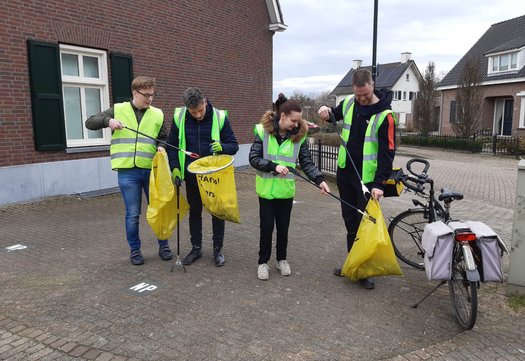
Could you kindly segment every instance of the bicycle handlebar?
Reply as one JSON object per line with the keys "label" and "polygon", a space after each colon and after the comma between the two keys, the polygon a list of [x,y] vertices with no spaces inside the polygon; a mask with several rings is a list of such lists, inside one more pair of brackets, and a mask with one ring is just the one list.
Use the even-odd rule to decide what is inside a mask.
{"label": "bicycle handlebar", "polygon": [[[429,176],[427,172],[430,166],[430,163],[426,160],[419,158],[413,158],[408,161],[406,165],[408,171],[419,179],[425,179]],[[416,172],[412,170],[412,165],[415,163],[421,163],[425,166],[424,167],[421,173],[422,174],[417,174]]]}
{"label": "bicycle handlebar", "polygon": [[[428,182],[429,178],[423,178],[417,177],[407,174],[402,174],[400,177],[400,181],[402,182],[405,187],[417,193],[424,193],[424,189],[425,190],[423,185]],[[409,181],[415,183],[416,185],[409,183]]]}

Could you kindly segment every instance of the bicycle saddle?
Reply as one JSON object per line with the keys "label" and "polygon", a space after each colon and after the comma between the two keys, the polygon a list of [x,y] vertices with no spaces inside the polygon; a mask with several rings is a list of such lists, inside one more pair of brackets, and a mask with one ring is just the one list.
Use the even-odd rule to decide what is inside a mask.
{"label": "bicycle saddle", "polygon": [[438,198],[441,201],[445,200],[447,203],[447,201],[450,202],[453,200],[459,200],[463,199],[463,194],[452,191],[446,188],[442,188],[441,191],[441,193]]}

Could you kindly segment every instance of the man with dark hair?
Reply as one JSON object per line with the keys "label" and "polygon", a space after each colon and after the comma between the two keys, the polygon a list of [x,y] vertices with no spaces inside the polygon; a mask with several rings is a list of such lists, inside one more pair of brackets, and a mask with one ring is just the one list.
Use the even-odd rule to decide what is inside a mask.
{"label": "man with dark hair", "polygon": [[[143,190],[149,202],[149,181],[153,157],[157,151],[166,151],[154,141],[123,127],[126,126],[163,141],[167,139],[167,131],[163,123],[163,111],[150,105],[155,96],[155,78],[140,76],[131,81],[132,99],[128,102],[114,104],[114,106],[98,114],[90,116],[85,123],[86,127],[91,130],[110,128],[112,132],[112,137],[110,150],[111,160],[111,167],[118,172],[118,183],[126,208],[125,224],[127,240],[131,251],[130,259],[133,265],[141,265],[145,262],[141,251],[141,241],[139,235],[139,219],[141,212],[142,192]],[[158,240],[159,248],[159,256],[164,260],[172,260],[172,253],[166,240]]]}
{"label": "man with dark hair", "polygon": [[[199,154],[202,157],[220,153],[232,155],[236,154],[239,148],[238,143],[231,127],[226,111],[217,109],[205,98],[199,89],[191,87],[185,90],[183,94],[184,107],[176,108],[174,114],[174,123],[171,128],[168,142],[179,147],[180,149]],[[170,167],[176,173],[180,172],[181,179],[186,181],[186,192],[190,209],[189,223],[192,249],[182,262],[185,265],[190,265],[202,256],[202,204],[196,176],[187,171],[188,164],[194,160],[184,153],[170,148],[168,152]],[[225,260],[222,251],[225,226],[225,221],[212,216],[213,236],[213,256],[216,267],[224,266]]]}
{"label": "man with dark hair", "polygon": [[[354,71],[352,78],[353,94],[348,96],[335,108],[321,106],[318,111],[319,116],[325,120],[329,120],[331,112],[334,116],[336,121],[343,119],[342,138],[342,144],[339,151],[337,175],[337,184],[341,198],[360,209],[364,210],[369,197],[378,200],[382,197],[385,182],[390,176],[395,153],[395,130],[396,122],[391,108],[392,90],[374,90],[374,85],[370,71],[364,68],[360,68]],[[351,251],[362,216],[358,211],[341,202],[342,214],[347,232],[347,252]],[[376,286],[372,280],[365,278],[359,281],[364,288],[372,289]],[[363,194],[360,178],[370,192]],[[334,274],[341,276],[341,268],[335,268]],[[351,162],[355,164],[356,172]]]}

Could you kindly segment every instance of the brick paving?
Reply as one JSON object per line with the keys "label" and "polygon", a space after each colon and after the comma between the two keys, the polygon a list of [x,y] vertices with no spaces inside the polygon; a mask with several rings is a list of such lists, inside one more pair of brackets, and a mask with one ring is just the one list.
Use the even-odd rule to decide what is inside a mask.
{"label": "brick paving", "polygon": [[[141,232],[146,263],[139,267],[130,265],[123,224],[123,204],[119,194],[88,198],[78,196],[62,197],[0,208],[0,275],[2,290],[0,298],[0,360],[345,360],[525,360],[525,312],[511,310],[506,303],[506,284],[483,284],[480,289],[478,320],[473,330],[464,332],[455,321],[446,286],[438,290],[415,310],[408,306],[434,287],[434,282],[428,282],[424,273],[402,266],[405,276],[377,278],[375,291],[365,290],[349,281],[332,275],[332,269],[344,260],[344,227],[337,202],[330,198],[321,196],[316,189],[302,181],[298,183],[290,230],[289,259],[293,273],[291,277],[280,277],[272,260],[269,282],[256,279],[258,240],[258,212],[253,170],[245,168],[235,171],[242,224],[227,224],[224,252],[228,263],[222,268],[214,267],[211,252],[211,224],[209,216],[204,215],[204,257],[184,270],[158,258],[153,234],[142,218]],[[508,244],[512,225],[517,160],[413,148],[400,148],[395,164],[403,166],[412,155],[427,158],[431,163],[430,175],[435,179],[437,188],[445,186],[465,194],[465,199],[453,204],[452,213],[460,218],[481,220],[492,226]],[[411,205],[411,195],[405,194],[398,198],[383,199],[382,208],[386,219]],[[180,256],[190,251],[186,218],[181,225]],[[134,292],[129,289],[141,283],[158,286],[154,291]],[[26,245],[26,249],[8,252],[4,249],[15,244]],[[175,233],[169,243],[176,252]]]}

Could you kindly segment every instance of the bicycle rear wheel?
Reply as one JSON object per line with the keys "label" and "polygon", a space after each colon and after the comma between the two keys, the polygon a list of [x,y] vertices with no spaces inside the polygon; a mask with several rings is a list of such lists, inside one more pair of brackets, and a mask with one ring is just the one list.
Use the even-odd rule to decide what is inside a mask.
{"label": "bicycle rear wheel", "polygon": [[424,253],[421,242],[421,238],[425,227],[428,223],[428,212],[422,208],[410,209],[399,214],[392,220],[388,228],[388,231],[393,245],[396,256],[405,263],[417,269],[424,269],[423,257]]}
{"label": "bicycle rear wheel", "polygon": [[477,315],[477,282],[469,281],[466,275],[466,266],[463,253],[460,245],[456,243],[454,246],[454,250],[452,264],[452,275],[449,281],[449,291],[452,305],[457,319],[462,327],[466,330],[472,329],[476,321]]}

